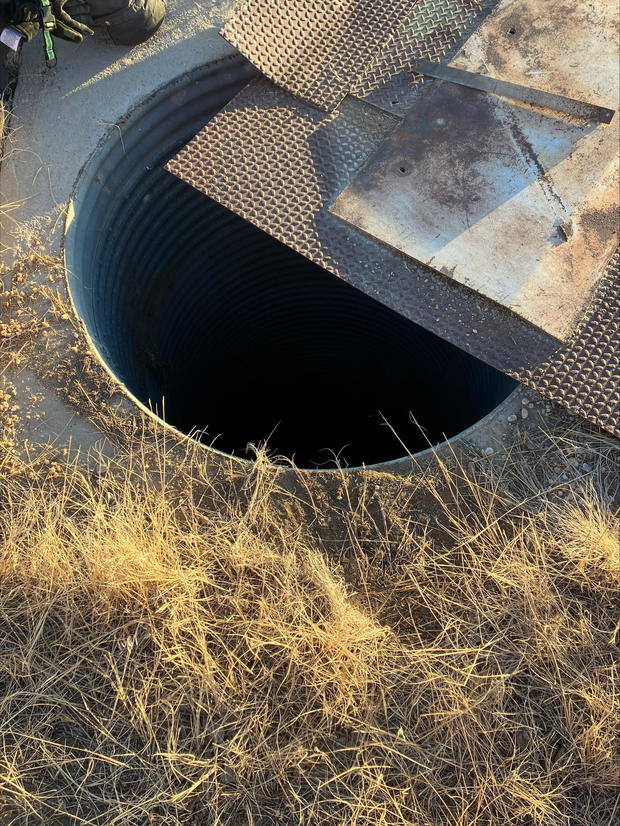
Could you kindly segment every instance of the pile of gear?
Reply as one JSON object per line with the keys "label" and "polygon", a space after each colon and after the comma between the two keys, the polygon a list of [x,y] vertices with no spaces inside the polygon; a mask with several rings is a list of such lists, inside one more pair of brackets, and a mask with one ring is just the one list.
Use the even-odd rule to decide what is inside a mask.
{"label": "pile of gear", "polygon": [[56,57],[54,39],[59,38],[75,43],[81,43],[85,37],[93,35],[96,30],[105,30],[114,44],[131,46],[143,42],[156,32],[165,17],[165,0],[69,0],[0,0],[0,62],[4,62],[8,51],[20,53],[24,44],[32,40],[41,32],[46,64],[52,67],[55,63]]}

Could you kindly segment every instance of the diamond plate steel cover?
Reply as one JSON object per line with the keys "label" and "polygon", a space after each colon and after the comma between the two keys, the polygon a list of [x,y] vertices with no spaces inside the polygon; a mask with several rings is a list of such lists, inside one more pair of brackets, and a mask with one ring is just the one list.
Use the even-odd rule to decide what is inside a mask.
{"label": "diamond plate steel cover", "polygon": [[[476,28],[498,4],[500,0],[420,0],[399,23],[396,34],[382,43],[354,76],[349,66],[350,85],[337,88],[350,92],[337,113],[325,114],[263,79],[254,81],[168,164],[169,171],[338,276],[417,323],[506,372],[544,396],[620,436],[618,328],[620,324],[620,255],[616,256],[599,285],[588,313],[569,342],[562,344],[500,306],[370,238],[330,214],[328,208],[419,96],[427,81],[411,73],[410,64],[419,59],[437,60],[456,53]],[[307,94],[309,77],[322,90],[320,34],[316,31],[317,13],[324,14],[324,3],[303,0],[312,20],[312,49],[306,32],[273,63],[281,73],[279,79],[293,94]],[[262,52],[275,51],[272,21],[259,17],[260,26],[243,34],[251,40],[258,31]],[[328,37],[347,55],[351,44],[332,31]],[[299,13],[300,0],[286,0],[285,7],[293,17]],[[276,5],[250,0],[254,8]],[[278,37],[286,39],[289,35],[281,29]],[[341,20],[331,17],[342,31]]]}
{"label": "diamond plate steel cover", "polygon": [[608,266],[604,279],[599,285],[592,302],[574,335],[566,345],[560,347],[549,359],[533,368],[514,372],[514,377],[537,392],[614,434],[620,437],[620,249]]}
{"label": "diamond plate steel cover", "polygon": [[352,84],[350,94],[400,115],[404,115],[414,102],[418,87],[427,83],[428,79],[412,75],[411,67],[416,61],[425,60],[438,61],[455,53],[501,0],[419,0],[393,36],[385,45],[368,66],[364,74]]}
{"label": "diamond plate steel cover", "polygon": [[415,0],[272,0],[243,0],[221,31],[222,36],[241,51],[262,73],[292,93],[328,111],[333,110],[343,99],[354,82],[365,73],[369,64],[382,50],[415,4]]}
{"label": "diamond plate steel cover", "polygon": [[362,291],[481,359],[510,374],[548,398],[620,436],[620,411],[618,407],[618,309],[620,282],[617,257],[597,292],[589,316],[572,340],[558,349],[558,341],[487,299],[373,240],[329,213],[328,207],[355,175],[362,164],[400,120],[349,96],[337,113],[328,114],[303,103],[263,78],[253,81],[168,164],[169,171]]}

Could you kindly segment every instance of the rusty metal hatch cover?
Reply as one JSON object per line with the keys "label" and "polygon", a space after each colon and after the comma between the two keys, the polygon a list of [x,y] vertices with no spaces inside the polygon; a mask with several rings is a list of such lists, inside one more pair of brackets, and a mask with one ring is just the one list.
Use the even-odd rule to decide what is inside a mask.
{"label": "rusty metal hatch cover", "polygon": [[[406,67],[422,57],[449,56],[457,66],[473,29],[496,0],[460,4],[456,14],[454,0],[420,0],[396,39],[390,42],[352,89],[337,111],[325,113],[265,79],[252,82],[167,165],[174,174],[343,279],[411,319],[513,376],[544,395],[613,432],[620,434],[618,329],[620,282],[617,256],[595,288],[592,304],[564,344],[498,303],[382,243],[330,213],[329,208],[402,121],[402,117],[436,81],[419,82]],[[463,68],[477,68],[468,53]],[[608,216],[606,227],[616,226]]]}
{"label": "rusty metal hatch cover", "polygon": [[[561,340],[567,340],[586,309],[595,286],[618,243],[617,195],[620,185],[618,164],[619,118],[609,125],[509,99],[436,79],[424,89],[401,123],[332,206],[332,212],[383,242],[461,282],[502,305]],[[536,83],[542,99],[552,93],[610,106],[609,116],[618,106],[617,37],[613,36],[618,15],[614,0],[575,4],[561,0],[550,7],[540,0],[503,0],[452,59],[456,69],[444,69],[448,76],[485,67],[482,78],[501,75],[503,82]]]}

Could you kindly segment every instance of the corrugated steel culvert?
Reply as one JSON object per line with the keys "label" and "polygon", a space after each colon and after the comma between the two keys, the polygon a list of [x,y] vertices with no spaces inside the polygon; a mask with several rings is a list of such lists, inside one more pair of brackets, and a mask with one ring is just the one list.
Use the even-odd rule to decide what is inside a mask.
{"label": "corrugated steel culvert", "polygon": [[515,381],[368,297],[164,171],[165,162],[243,87],[254,71],[244,60],[235,57],[209,64],[155,95],[112,132],[84,170],[75,192],[65,245],[69,285],[75,307],[104,363],[135,398],[180,431],[192,432],[224,453],[246,457],[248,443],[268,442],[272,451],[308,468],[332,467],[335,459],[350,466],[381,464],[423,450],[478,424],[514,391]]}

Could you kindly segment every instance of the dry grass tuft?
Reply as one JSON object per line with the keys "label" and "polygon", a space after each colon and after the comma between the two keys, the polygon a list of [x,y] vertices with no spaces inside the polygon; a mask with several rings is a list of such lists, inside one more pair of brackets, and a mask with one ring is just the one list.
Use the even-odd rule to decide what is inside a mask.
{"label": "dry grass tuft", "polygon": [[593,498],[570,507],[552,510],[553,522],[563,541],[563,554],[575,565],[575,573],[586,579],[610,580],[620,584],[620,538],[617,521],[612,517],[607,509],[601,507],[599,502]]}
{"label": "dry grass tuft", "polygon": [[602,826],[614,823],[616,790],[618,522],[605,491],[586,478],[562,498],[549,491],[520,488],[519,475],[484,463],[466,477],[458,471],[414,481],[372,475],[347,476],[320,505],[311,487],[293,494],[280,490],[260,459],[242,489],[170,484],[165,466],[148,483],[135,466],[110,466],[88,476],[74,466],[40,465],[38,472],[5,473],[0,488],[0,814],[11,824],[183,825],[352,824],[358,826],[456,824],[460,826]]}

